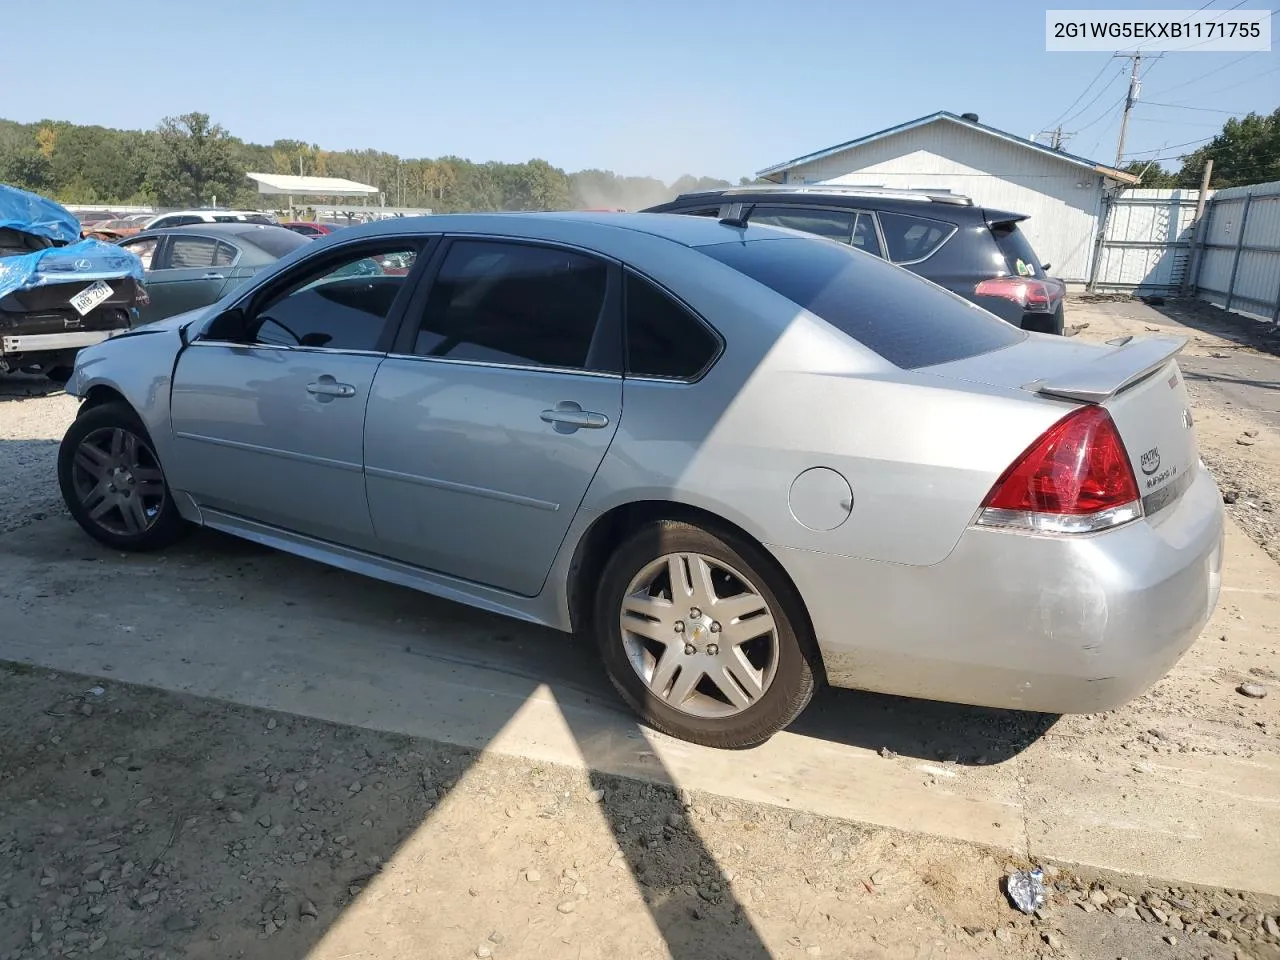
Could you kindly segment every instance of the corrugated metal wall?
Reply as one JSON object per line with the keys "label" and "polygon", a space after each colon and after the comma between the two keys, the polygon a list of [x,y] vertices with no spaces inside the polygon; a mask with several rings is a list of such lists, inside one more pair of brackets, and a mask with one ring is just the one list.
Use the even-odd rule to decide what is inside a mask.
{"label": "corrugated metal wall", "polygon": [[953,122],[941,120],[790,169],[787,182],[830,182],[909,188],[938,188],[969,196],[980,205],[1029,215],[1022,227],[1041,260],[1052,265],[1052,274],[1070,282],[1084,282],[1088,276],[1101,209],[1103,179],[1093,172],[1055,156],[1018,145]]}
{"label": "corrugated metal wall", "polygon": [[1198,297],[1223,308],[1260,319],[1280,323],[1280,182],[1219,190],[1210,200],[1195,246],[1194,288]]}
{"label": "corrugated metal wall", "polygon": [[1172,293],[1181,287],[1187,275],[1195,223],[1195,213],[1199,190],[1140,189],[1125,191],[1113,200],[1095,276],[1091,288],[1098,291],[1133,292],[1139,294]]}

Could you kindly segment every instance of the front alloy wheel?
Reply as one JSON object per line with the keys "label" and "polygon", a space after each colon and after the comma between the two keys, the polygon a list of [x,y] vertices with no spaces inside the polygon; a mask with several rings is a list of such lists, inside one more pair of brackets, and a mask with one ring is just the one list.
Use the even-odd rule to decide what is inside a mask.
{"label": "front alloy wheel", "polygon": [[174,542],[184,525],[166,483],[164,473],[144,426],[130,408],[121,404],[108,404],[85,410],[69,428],[60,446],[58,466],[60,488],[66,505],[81,527],[91,536],[113,548],[138,551],[156,549]]}

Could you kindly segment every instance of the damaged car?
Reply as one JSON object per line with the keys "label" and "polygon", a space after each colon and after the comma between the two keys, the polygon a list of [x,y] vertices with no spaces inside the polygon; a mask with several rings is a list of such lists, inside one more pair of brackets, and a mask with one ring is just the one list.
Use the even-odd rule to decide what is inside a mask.
{"label": "damaged car", "polygon": [[77,351],[130,329],[135,324],[137,305],[146,301],[142,264],[133,253],[97,239],[80,239],[81,223],[59,203],[0,183],[0,373],[22,372],[42,374],[62,383],[71,373]]}

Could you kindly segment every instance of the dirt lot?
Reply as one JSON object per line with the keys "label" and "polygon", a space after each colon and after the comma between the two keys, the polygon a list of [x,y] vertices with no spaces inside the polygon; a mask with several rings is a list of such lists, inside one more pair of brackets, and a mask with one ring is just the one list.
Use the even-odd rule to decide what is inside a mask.
{"label": "dirt lot", "polygon": [[1280,957],[1271,937],[1279,907],[1274,899],[1164,886],[1154,890],[1117,877],[1093,884],[1056,870],[1050,879],[1052,899],[1036,918],[1015,912],[998,893],[1006,869],[1024,865],[979,848],[549,765],[491,757],[430,741],[347,727],[100,680],[14,668],[0,673],[5,707],[0,725],[0,857],[0,958],[57,956],[342,958],[585,957],[1049,957]]}
{"label": "dirt lot", "polygon": [[[795,730],[742,755],[688,750],[636,731],[585,658],[537,630],[205,534],[158,558],[122,557],[88,543],[66,517],[51,479],[57,442],[75,402],[31,380],[0,383],[0,658],[28,661],[0,669],[0,959],[65,956],[257,958],[546,957],[975,957],[1280,958],[1280,904],[1262,893],[1235,894],[1183,882],[1194,873],[1238,877],[1240,888],[1279,893],[1280,706],[1275,566],[1257,551],[1236,550],[1218,615],[1182,663],[1147,695],[1111,714],[1057,719],[837,692],[820,697]],[[1274,499],[1280,459],[1275,360],[1195,318],[1184,366],[1196,401],[1201,444],[1243,529],[1275,557]],[[999,893],[1005,871],[1031,858],[1064,863],[1042,917],[1021,917]],[[1138,303],[1071,304],[1081,336],[1102,338],[1180,323]],[[1167,880],[1161,883],[1079,866],[1116,862]],[[1273,694],[1258,701],[1235,692],[1245,681]],[[539,709],[564,719],[521,727]],[[910,834],[870,823],[910,824]]]}

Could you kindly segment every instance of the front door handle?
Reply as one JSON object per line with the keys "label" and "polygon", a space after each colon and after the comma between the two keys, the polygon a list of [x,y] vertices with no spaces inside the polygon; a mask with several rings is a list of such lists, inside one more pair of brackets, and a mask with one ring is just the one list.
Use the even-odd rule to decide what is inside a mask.
{"label": "front door handle", "polygon": [[225,275],[215,272],[211,272],[203,275],[203,279],[210,280],[225,280]]}
{"label": "front door handle", "polygon": [[322,397],[335,397],[348,398],[354,396],[356,392],[355,387],[349,384],[336,382],[333,378],[325,376],[317,382],[312,382],[307,385],[308,393]]}
{"label": "front door handle", "polygon": [[541,411],[541,420],[554,425],[559,429],[569,430],[582,428],[591,429],[599,429],[609,426],[610,420],[605,414],[583,410],[576,402],[566,401],[557,404],[555,408]]}

